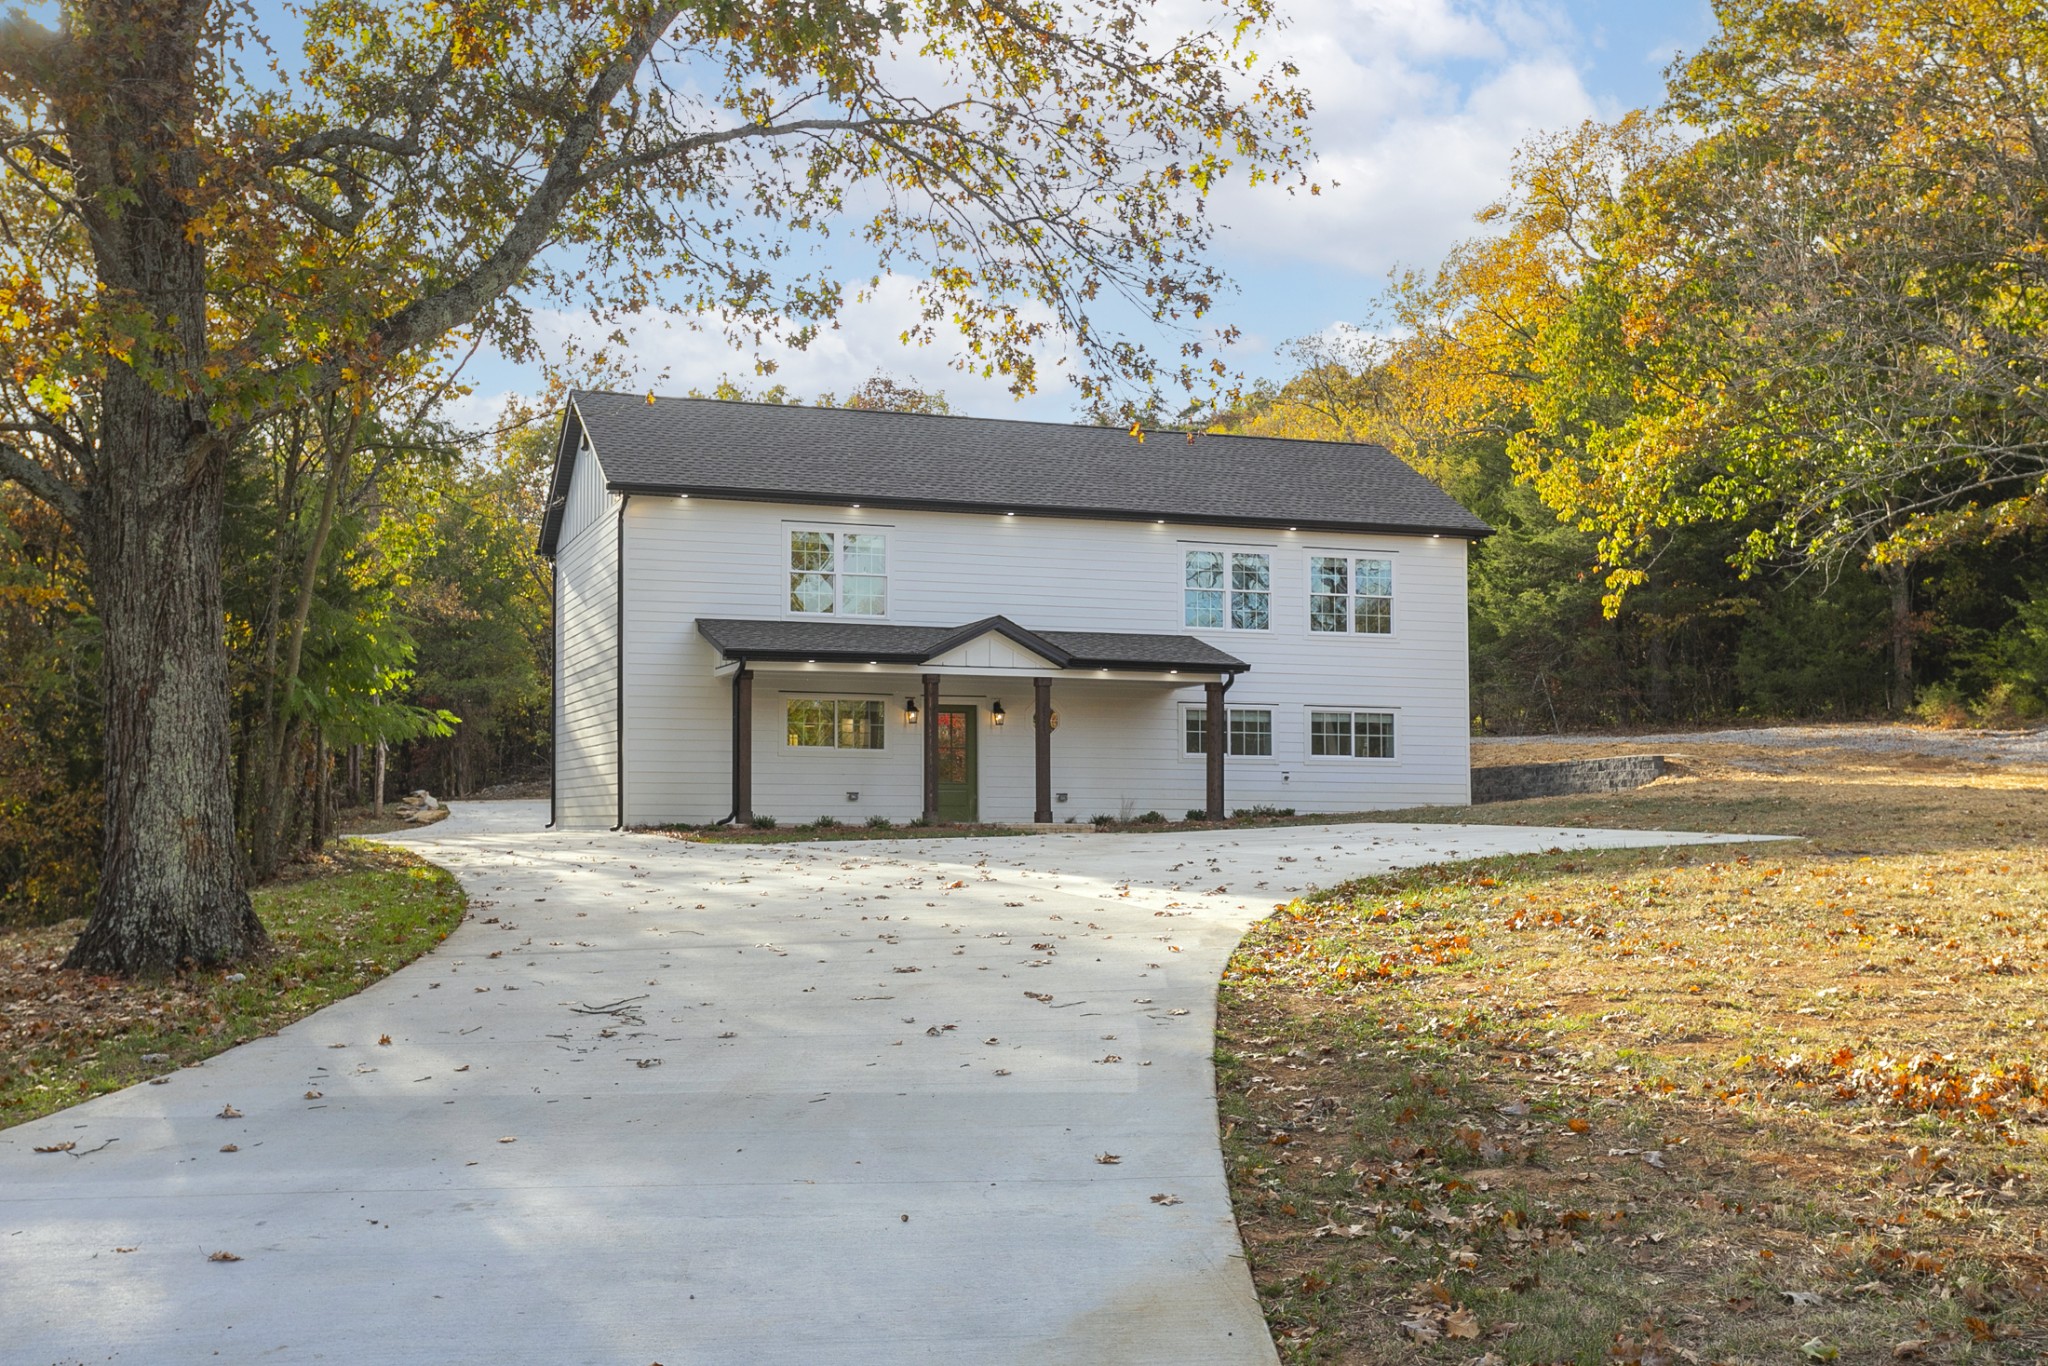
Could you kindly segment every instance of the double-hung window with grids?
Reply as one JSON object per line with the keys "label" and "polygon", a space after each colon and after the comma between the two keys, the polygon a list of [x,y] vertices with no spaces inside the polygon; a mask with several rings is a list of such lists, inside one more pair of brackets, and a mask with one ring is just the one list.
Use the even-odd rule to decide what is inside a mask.
{"label": "double-hung window with grids", "polygon": [[1271,602],[1271,556],[1265,552],[1212,549],[1188,549],[1184,556],[1184,625],[1199,629],[1265,630],[1270,628]]}
{"label": "double-hung window with grids", "polygon": [[886,536],[879,532],[802,528],[789,530],[789,610],[794,613],[873,617],[887,616]]}
{"label": "double-hung window with grids", "polygon": [[787,706],[787,743],[792,748],[870,750],[883,748],[885,706],[882,701],[870,699],[789,699]]}
{"label": "double-hung window with grids", "polygon": [[[1271,710],[1266,708],[1227,708],[1226,754],[1238,757],[1270,757],[1273,753],[1273,723]],[[1184,712],[1184,742],[1186,755],[1201,755],[1207,753],[1207,707],[1190,705]]]}
{"label": "double-hung window with grids", "polygon": [[1372,634],[1391,634],[1393,611],[1393,561],[1380,557],[1315,554],[1309,557],[1310,585],[1310,629],[1314,632]]}
{"label": "double-hung window with grids", "polygon": [[1393,759],[1395,755],[1395,718],[1393,712],[1356,710],[1312,710],[1309,714],[1309,750],[1311,757],[1347,757],[1371,759]]}

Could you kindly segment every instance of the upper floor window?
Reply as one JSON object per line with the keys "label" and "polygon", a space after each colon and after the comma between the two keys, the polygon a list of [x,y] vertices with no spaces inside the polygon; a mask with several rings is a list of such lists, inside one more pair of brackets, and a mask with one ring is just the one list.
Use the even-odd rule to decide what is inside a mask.
{"label": "upper floor window", "polygon": [[1263,630],[1270,626],[1271,560],[1267,553],[1200,549],[1186,551],[1184,563],[1184,624],[1191,628]]}
{"label": "upper floor window", "polygon": [[886,538],[881,533],[798,528],[789,530],[789,610],[793,612],[882,617],[887,614]]}
{"label": "upper floor window", "polygon": [[1310,560],[1310,629],[1319,632],[1390,633],[1392,628],[1393,564],[1390,559],[1333,555],[1311,555]]}

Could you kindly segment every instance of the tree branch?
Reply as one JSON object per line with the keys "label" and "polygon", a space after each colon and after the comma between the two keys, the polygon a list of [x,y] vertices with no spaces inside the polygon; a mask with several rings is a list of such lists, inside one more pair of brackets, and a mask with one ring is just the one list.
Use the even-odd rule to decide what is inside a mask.
{"label": "tree branch", "polygon": [[57,511],[76,530],[81,529],[84,515],[84,499],[77,488],[25,454],[10,442],[0,441],[0,479],[16,482]]}
{"label": "tree branch", "polygon": [[46,98],[54,98],[64,90],[68,82],[72,55],[66,38],[32,19],[23,11],[16,10],[0,16],[0,77],[22,82]]}

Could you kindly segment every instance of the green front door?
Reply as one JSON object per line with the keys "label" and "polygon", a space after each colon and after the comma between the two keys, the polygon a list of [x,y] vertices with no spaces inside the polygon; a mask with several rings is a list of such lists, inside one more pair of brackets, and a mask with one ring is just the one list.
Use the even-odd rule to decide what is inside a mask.
{"label": "green front door", "polygon": [[954,822],[978,821],[978,778],[976,708],[971,707],[940,707],[937,712],[938,743],[937,806],[940,820]]}

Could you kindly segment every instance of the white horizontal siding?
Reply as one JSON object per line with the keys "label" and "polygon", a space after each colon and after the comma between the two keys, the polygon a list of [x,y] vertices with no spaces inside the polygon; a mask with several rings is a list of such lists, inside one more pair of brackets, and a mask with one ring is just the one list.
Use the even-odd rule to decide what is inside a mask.
{"label": "white horizontal siding", "polygon": [[586,454],[574,460],[555,564],[558,599],[555,776],[556,823],[570,827],[609,827],[616,818],[619,748],[616,731],[618,666],[616,497],[605,491],[601,466]]}
{"label": "white horizontal siding", "polygon": [[[1231,690],[1229,704],[1274,710],[1275,755],[1228,761],[1228,805],[1280,805],[1306,811],[1345,811],[1469,800],[1464,541],[1455,538],[1306,534],[1067,519],[847,509],[840,511],[719,500],[634,497],[627,511],[627,811],[629,823],[717,820],[730,810],[730,681],[712,677],[718,656],[694,631],[696,617],[770,618],[787,616],[787,523],[879,529],[888,536],[889,623],[952,626],[999,613],[1030,629],[1181,632],[1182,553],[1190,544],[1243,546],[1273,555],[1272,630],[1196,632],[1252,665]],[[900,717],[916,679],[862,674],[793,678],[763,668],[755,681],[755,809],[789,820],[881,814],[904,820],[921,809],[921,745]],[[1201,701],[1201,690],[1055,674],[1054,789],[1070,794],[1058,817],[1158,810],[1175,817],[1203,802],[1202,759],[1183,755],[1178,702]],[[943,696],[982,707],[981,812],[984,819],[1027,819],[1033,807],[1029,674],[952,679]],[[1396,563],[1395,634],[1382,637],[1313,634],[1308,631],[1308,555],[1324,550],[1388,554]],[[791,752],[784,742],[784,703],[793,690],[810,696],[887,696],[888,745],[881,753]],[[1397,713],[1395,761],[1309,759],[1306,714],[1312,705]],[[987,725],[986,703],[1002,699],[1011,719],[1000,732]]]}

